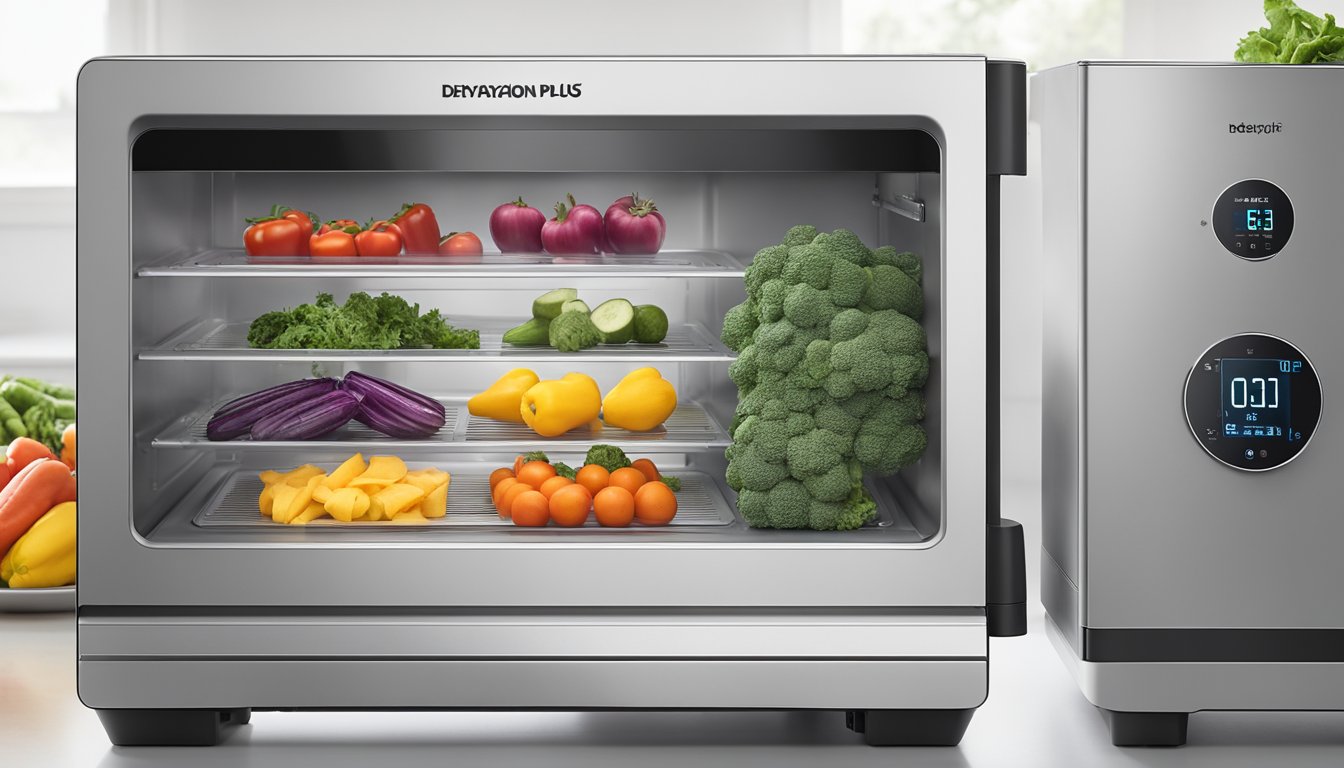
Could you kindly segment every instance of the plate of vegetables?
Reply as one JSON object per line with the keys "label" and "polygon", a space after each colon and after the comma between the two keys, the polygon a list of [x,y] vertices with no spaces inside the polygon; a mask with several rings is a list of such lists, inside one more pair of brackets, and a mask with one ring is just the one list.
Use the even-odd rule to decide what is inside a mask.
{"label": "plate of vegetables", "polygon": [[50,612],[74,610],[76,603],[76,442],[74,390],[34,379],[0,377],[0,434],[4,435],[0,465],[0,612]]}

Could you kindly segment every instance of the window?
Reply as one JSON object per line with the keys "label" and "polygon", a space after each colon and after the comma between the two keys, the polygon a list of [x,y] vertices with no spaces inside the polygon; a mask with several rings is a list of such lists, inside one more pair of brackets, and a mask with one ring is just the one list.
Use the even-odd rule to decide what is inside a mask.
{"label": "window", "polygon": [[0,187],[73,186],[75,174],[75,102],[76,76],[83,61],[106,52],[108,43],[108,0],[47,0],[43,2],[10,2],[5,5],[5,27],[11,31],[0,46]]}
{"label": "window", "polygon": [[897,0],[844,0],[841,25],[842,46],[845,53],[984,53],[1024,59],[1033,70],[1086,58],[1120,57],[1124,34],[1123,0]]}

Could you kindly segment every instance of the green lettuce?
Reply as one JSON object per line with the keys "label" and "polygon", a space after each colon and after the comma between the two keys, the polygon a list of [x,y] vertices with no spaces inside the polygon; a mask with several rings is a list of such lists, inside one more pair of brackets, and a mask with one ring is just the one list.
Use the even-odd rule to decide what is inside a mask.
{"label": "green lettuce", "polygon": [[1300,8],[1291,0],[1264,0],[1265,15],[1270,26],[1251,32],[1241,40],[1235,54],[1235,59],[1240,62],[1302,64],[1344,61],[1344,30],[1337,26],[1334,17],[1328,13],[1322,18]]}
{"label": "green lettuce", "polygon": [[410,304],[402,298],[385,293],[375,297],[363,292],[351,293],[343,305],[335,303],[331,294],[321,292],[314,303],[260,315],[249,327],[248,344],[255,348],[286,349],[403,349],[412,348],[479,349],[479,334],[476,330],[454,328],[448,324],[436,309],[420,315],[418,304]]}

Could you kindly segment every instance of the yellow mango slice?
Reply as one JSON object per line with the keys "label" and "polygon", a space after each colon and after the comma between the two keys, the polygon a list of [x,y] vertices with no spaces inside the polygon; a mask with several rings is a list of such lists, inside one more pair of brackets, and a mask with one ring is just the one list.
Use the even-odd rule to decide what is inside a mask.
{"label": "yellow mango slice", "polygon": [[289,522],[293,525],[305,525],[313,520],[317,519],[326,515],[324,505],[316,502],[310,502],[306,509]]}
{"label": "yellow mango slice", "polygon": [[428,468],[419,470],[409,471],[401,481],[403,483],[414,485],[428,493],[448,480],[449,474],[435,468]]}
{"label": "yellow mango slice", "polygon": [[376,519],[390,519],[399,513],[411,508],[419,503],[425,496],[425,492],[413,485],[404,483],[395,483],[374,494],[370,498],[370,517],[377,515]]}
{"label": "yellow mango slice", "polygon": [[263,484],[268,486],[280,481],[283,479],[284,474],[273,470],[268,470],[260,473],[259,477]]}
{"label": "yellow mango slice", "polygon": [[287,513],[302,490],[282,482],[270,487],[273,492],[271,508],[271,517],[277,522],[284,523],[288,521]]}
{"label": "yellow mango slice", "polygon": [[400,482],[407,472],[407,468],[404,462],[399,458],[391,456],[374,456],[370,458],[368,467],[359,475],[350,480],[347,485],[351,487],[360,487],[372,485],[382,485],[386,486]]}
{"label": "yellow mango slice", "polygon": [[[324,502],[325,511],[335,519],[342,522],[348,522],[361,517],[368,511],[370,504],[369,495],[362,490],[355,488],[342,488],[334,490],[325,489],[331,498]],[[314,498],[317,494],[315,489]]]}
{"label": "yellow mango slice", "polygon": [[305,486],[311,477],[323,473],[320,468],[311,464],[305,464],[291,471],[282,473],[270,470],[262,472],[258,475],[264,486],[259,498],[259,509],[263,515],[271,516],[273,511],[273,500],[276,486],[283,484],[299,487]]}
{"label": "yellow mango slice", "polygon": [[323,481],[313,488],[312,501],[324,504],[332,497],[333,489],[326,484],[330,479],[329,475],[327,479]]}
{"label": "yellow mango slice", "polygon": [[447,497],[449,482],[445,482],[428,492],[420,504],[419,510],[421,515],[431,519],[444,517],[446,513]]}
{"label": "yellow mango slice", "polygon": [[281,479],[282,482],[300,487],[304,486],[310,478],[323,473],[322,469],[312,464],[305,464],[287,473],[284,473]]}
{"label": "yellow mango slice", "polygon": [[[272,517],[276,522],[289,523],[305,511],[312,502],[313,489],[325,478],[325,473],[311,476],[303,487],[294,489],[294,494],[287,505],[282,506],[278,503],[281,499],[280,490],[277,490],[276,502],[272,512]],[[293,487],[290,480],[285,482],[284,488]]]}
{"label": "yellow mango slice", "polygon": [[423,524],[427,522],[425,518],[415,509],[401,512],[391,519],[391,522],[395,524]]}
{"label": "yellow mango slice", "polygon": [[368,468],[361,453],[356,453],[328,475],[323,485],[331,489],[347,487],[350,481],[364,473]]}

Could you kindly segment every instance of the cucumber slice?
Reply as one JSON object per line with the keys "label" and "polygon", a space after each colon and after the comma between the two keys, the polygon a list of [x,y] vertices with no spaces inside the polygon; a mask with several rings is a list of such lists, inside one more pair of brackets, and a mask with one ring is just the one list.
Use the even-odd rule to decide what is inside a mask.
{"label": "cucumber slice", "polygon": [[590,320],[602,335],[603,343],[612,344],[621,344],[629,342],[634,337],[634,307],[627,299],[611,299],[597,306],[590,314]]}
{"label": "cucumber slice", "polygon": [[583,301],[578,299],[574,299],[564,303],[561,309],[561,313],[577,311],[585,313],[590,313],[590,307]]}
{"label": "cucumber slice", "polygon": [[548,320],[558,317],[561,313],[563,304],[577,298],[578,289],[570,288],[560,288],[548,292],[535,299],[532,306],[532,313],[534,318]]}

